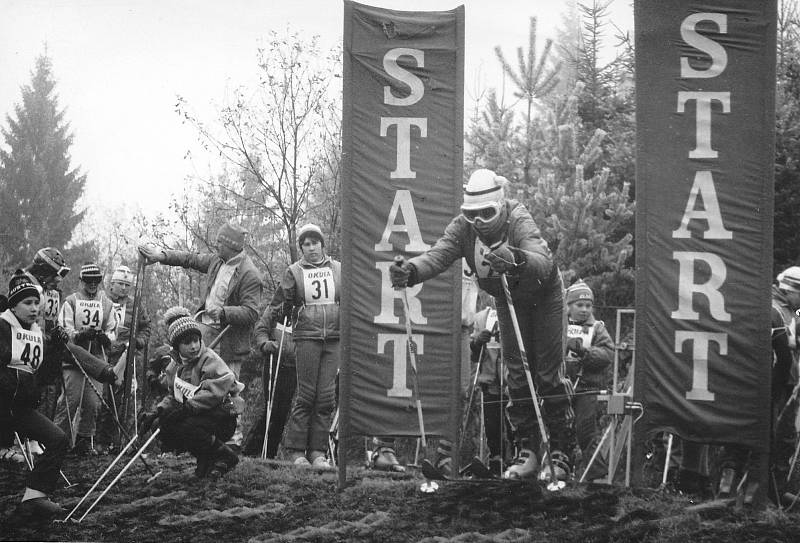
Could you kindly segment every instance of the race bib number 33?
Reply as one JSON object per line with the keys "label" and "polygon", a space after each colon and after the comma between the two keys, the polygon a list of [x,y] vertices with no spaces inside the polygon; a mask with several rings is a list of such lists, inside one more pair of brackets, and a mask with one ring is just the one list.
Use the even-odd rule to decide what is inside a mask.
{"label": "race bib number 33", "polygon": [[305,305],[313,305],[334,303],[336,294],[332,268],[327,267],[323,268],[307,269],[302,269],[304,285],[305,301]]}

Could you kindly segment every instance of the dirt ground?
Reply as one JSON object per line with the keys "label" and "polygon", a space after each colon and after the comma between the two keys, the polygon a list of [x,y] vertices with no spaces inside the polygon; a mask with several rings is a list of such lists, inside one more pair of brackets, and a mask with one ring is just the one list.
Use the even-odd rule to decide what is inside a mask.
{"label": "dirt ground", "polygon": [[[228,541],[269,542],[307,541],[318,542],[360,541],[489,542],[555,541],[605,542],[678,541],[682,543],[705,541],[800,541],[800,515],[771,508],[759,511],[730,507],[715,507],[695,512],[691,498],[666,492],[575,485],[552,494],[533,482],[443,482],[435,493],[420,492],[421,475],[412,470],[404,474],[385,474],[354,467],[348,471],[348,487],[339,492],[336,472],[320,472],[244,458],[237,468],[220,480],[199,480],[193,477],[194,460],[184,456],[151,456],[149,461],[164,473],[148,485],[145,469],[136,464],[81,523],[20,525],[13,514],[24,485],[24,470],[0,465],[0,539],[7,541],[158,541],[202,543]],[[78,485],[57,491],[53,497],[70,511],[113,458],[102,456],[78,461],[71,458],[65,465],[65,473]],[[80,509],[78,517],[98,494],[94,493]]]}

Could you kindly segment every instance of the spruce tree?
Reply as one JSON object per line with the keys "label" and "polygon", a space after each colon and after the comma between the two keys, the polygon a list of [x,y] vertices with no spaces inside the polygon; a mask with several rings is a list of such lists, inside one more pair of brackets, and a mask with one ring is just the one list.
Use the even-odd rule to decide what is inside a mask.
{"label": "spruce tree", "polygon": [[4,269],[26,265],[37,249],[44,246],[54,246],[62,249],[70,241],[74,228],[82,219],[84,211],[76,211],[76,202],[83,193],[86,177],[79,169],[71,166],[70,148],[74,138],[65,119],[65,111],[59,108],[50,58],[42,54],[37,59],[30,83],[21,87],[22,101],[15,105],[13,113],[6,115],[6,125],[1,130],[5,145],[0,147],[0,264]]}

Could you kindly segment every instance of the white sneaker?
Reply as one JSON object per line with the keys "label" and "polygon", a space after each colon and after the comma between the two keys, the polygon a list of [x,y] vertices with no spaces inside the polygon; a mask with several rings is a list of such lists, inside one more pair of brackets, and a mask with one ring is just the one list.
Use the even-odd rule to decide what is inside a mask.
{"label": "white sneaker", "polygon": [[306,467],[311,465],[307,458],[303,457],[305,456],[301,456],[294,459],[293,464],[294,466],[301,467]]}

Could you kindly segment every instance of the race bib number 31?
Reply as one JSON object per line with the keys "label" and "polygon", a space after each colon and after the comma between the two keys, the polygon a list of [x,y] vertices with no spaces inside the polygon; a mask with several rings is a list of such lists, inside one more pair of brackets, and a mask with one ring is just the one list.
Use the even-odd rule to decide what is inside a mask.
{"label": "race bib number 31", "polygon": [[313,305],[334,303],[336,294],[332,268],[326,266],[325,268],[307,269],[302,269],[306,305]]}
{"label": "race bib number 31", "polygon": [[76,302],[75,324],[77,329],[88,328],[100,328],[103,320],[103,312],[101,300],[86,300],[78,299]]}

